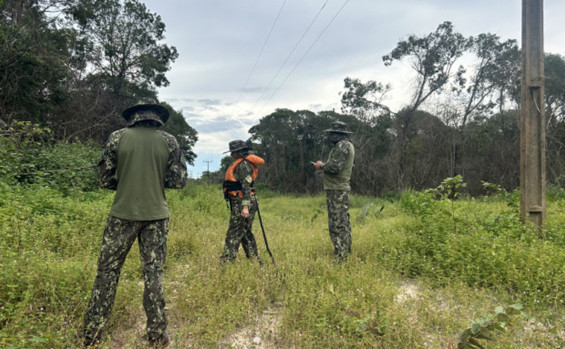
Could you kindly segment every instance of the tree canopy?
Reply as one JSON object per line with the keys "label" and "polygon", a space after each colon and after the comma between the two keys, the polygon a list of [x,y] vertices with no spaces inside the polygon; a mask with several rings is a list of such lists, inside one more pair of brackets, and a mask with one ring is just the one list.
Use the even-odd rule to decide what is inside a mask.
{"label": "tree canopy", "polygon": [[[143,97],[157,97],[156,89],[170,84],[165,75],[178,55],[175,47],[163,43],[165,28],[160,16],[149,11],[143,3],[137,0],[66,0],[4,0],[0,4],[0,120],[7,124],[17,121],[27,121],[52,129],[55,139],[66,142],[74,140],[104,142],[110,132],[126,125],[120,116],[121,111],[134,104]],[[196,156],[192,150],[197,138],[196,131],[189,126],[181,115],[170,108],[172,117],[168,130],[177,137],[191,164]]]}
{"label": "tree canopy", "polygon": [[[471,193],[481,193],[483,181],[498,183],[510,191],[519,185],[519,124],[518,120],[521,54],[515,40],[502,40],[496,35],[486,32],[469,38],[457,32],[452,22],[446,21],[427,35],[409,35],[382,57],[384,65],[407,64],[412,68],[412,88],[402,92],[412,97],[407,104],[394,110],[386,103],[388,94],[396,87],[391,82],[345,77],[341,99],[341,112],[280,109],[261,118],[249,131],[249,141],[266,162],[259,180],[273,189],[288,192],[315,192],[321,190],[321,178],[311,165],[312,161],[325,160],[330,148],[324,131],[336,119],[344,121],[353,132],[351,138],[357,150],[351,188],[358,193],[383,195],[408,188],[419,189],[435,186],[445,178],[462,174]],[[178,56],[176,48],[164,42],[165,25],[159,15],[151,12],[140,0],[0,0],[0,128],[5,136],[18,128],[10,126],[35,124],[50,131],[49,142],[93,141],[102,145],[111,131],[126,126],[119,113],[143,97],[157,97],[157,88],[168,86],[167,73]],[[565,172],[565,58],[548,52],[545,61],[545,93],[548,181],[559,185]],[[193,164],[197,155],[193,150],[199,136],[179,112],[167,103],[161,103],[171,114],[165,129],[177,138],[189,163]],[[227,156],[222,161],[222,171],[230,164]],[[208,176],[220,182],[222,175]]]}

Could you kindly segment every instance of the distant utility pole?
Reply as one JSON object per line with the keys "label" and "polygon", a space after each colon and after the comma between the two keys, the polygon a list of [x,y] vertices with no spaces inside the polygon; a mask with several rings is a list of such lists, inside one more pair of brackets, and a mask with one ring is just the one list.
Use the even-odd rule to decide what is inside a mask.
{"label": "distant utility pole", "polygon": [[207,173],[206,171],[207,182],[209,182],[210,178],[209,164],[213,161],[210,160],[206,160],[202,162],[208,163],[207,164]]}
{"label": "distant utility pole", "polygon": [[207,163],[207,171],[209,175],[209,164],[214,161],[209,160],[205,161],[207,160],[203,161],[203,162]]}
{"label": "distant utility pole", "polygon": [[522,0],[522,69],[521,92],[520,125],[520,205],[522,222],[532,221],[539,229],[543,226],[545,218],[545,182],[546,178],[545,141],[544,83],[543,6],[543,0]]}

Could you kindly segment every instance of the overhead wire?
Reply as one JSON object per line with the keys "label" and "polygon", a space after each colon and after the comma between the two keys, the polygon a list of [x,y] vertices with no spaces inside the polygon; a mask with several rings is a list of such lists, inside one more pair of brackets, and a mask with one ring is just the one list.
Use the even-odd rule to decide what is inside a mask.
{"label": "overhead wire", "polygon": [[281,65],[278,70],[269,82],[267,86],[264,88],[262,93],[253,107],[252,110],[254,110],[259,102],[261,101],[266,93],[280,73],[284,67],[299,45],[305,37],[312,27],[326,6],[329,1],[330,0],[326,0],[318,12],[313,19],[309,24],[299,39],[294,46]]}
{"label": "overhead wire", "polygon": [[250,80],[253,74],[262,55],[267,43],[269,40],[274,28],[275,28],[277,22],[287,1],[288,0],[284,0],[278,12],[266,38],[262,46],[253,66],[251,70],[243,87],[240,92],[239,96],[236,103],[235,102],[234,106],[238,104],[241,99],[241,97],[243,93],[247,87]]}
{"label": "overhead wire", "polygon": [[286,76],[279,86],[275,90],[261,108],[258,113],[259,114],[272,99],[274,96],[280,89],[296,69],[310,51],[333,22],[335,19],[342,11],[350,0],[346,0],[340,8],[327,24],[305,52]]}

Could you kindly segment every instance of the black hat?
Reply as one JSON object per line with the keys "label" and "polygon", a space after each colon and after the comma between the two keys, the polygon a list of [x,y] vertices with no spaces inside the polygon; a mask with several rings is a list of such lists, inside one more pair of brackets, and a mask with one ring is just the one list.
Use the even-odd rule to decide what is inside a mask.
{"label": "black hat", "polygon": [[347,130],[347,125],[343,122],[339,121],[335,121],[331,123],[331,128],[329,129],[324,130],[324,132],[331,132],[348,134],[354,133],[352,132]]}
{"label": "black hat", "polygon": [[[132,125],[136,122],[143,120],[154,120],[164,125],[164,123],[168,120],[169,116],[169,111],[164,107],[160,105],[156,99],[152,98],[144,98],[135,105],[123,111],[122,114],[123,118],[131,125]],[[152,110],[158,115],[159,119],[154,119],[150,117],[136,118],[132,117],[137,113],[144,110]]]}

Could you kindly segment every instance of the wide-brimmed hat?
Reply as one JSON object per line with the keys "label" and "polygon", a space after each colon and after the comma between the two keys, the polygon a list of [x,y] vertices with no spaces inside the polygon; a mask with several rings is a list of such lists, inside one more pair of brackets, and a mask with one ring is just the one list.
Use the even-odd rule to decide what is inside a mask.
{"label": "wide-brimmed hat", "polygon": [[240,150],[250,149],[250,148],[247,143],[241,140],[234,140],[230,142],[229,143],[229,150],[224,152],[224,153],[235,152],[242,151]]}
{"label": "wide-brimmed hat", "polygon": [[[122,117],[131,125],[143,120],[153,120],[158,122],[163,125],[168,120],[169,116],[169,111],[164,107],[160,105],[156,99],[152,98],[144,98],[139,101],[134,106],[130,107],[122,112]],[[158,118],[153,117],[150,115],[140,115],[138,112],[148,110],[154,111]]]}
{"label": "wide-brimmed hat", "polygon": [[324,130],[324,132],[331,132],[348,134],[354,133],[352,132],[347,130],[347,125],[343,122],[339,121],[335,121],[331,123],[331,128],[329,129]]}

